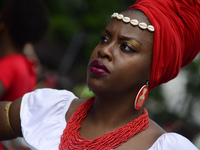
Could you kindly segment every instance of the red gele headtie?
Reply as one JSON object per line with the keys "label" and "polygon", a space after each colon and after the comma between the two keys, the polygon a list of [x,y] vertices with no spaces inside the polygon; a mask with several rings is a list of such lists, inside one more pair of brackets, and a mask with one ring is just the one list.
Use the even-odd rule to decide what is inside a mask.
{"label": "red gele headtie", "polygon": [[153,88],[174,78],[178,75],[180,69],[190,63],[196,56],[199,52],[200,48],[200,0],[139,0],[134,4],[127,9],[138,9],[145,13],[148,18],[153,26],[155,27],[154,36],[153,56],[151,74],[149,85],[149,90],[152,90]]}

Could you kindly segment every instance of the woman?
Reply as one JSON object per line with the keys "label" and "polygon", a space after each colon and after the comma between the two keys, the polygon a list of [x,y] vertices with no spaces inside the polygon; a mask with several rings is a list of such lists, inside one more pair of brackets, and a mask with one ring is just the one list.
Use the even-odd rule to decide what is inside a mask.
{"label": "woman", "polygon": [[[174,78],[178,73],[181,67],[191,62],[198,53],[200,48],[199,34],[199,1],[188,1],[164,0],[160,1],[156,0],[141,0],[127,10],[119,14],[114,12],[111,20],[102,33],[99,44],[95,47],[88,64],[87,84],[90,90],[94,92],[96,96],[86,100],[79,99],[72,93],[65,90],[42,89],[26,94],[21,98],[15,101],[10,105],[5,102],[0,105],[1,114],[0,119],[4,120],[0,127],[1,139],[9,139],[15,136],[23,136],[31,149],[115,149],[160,150],[183,149],[198,150],[189,140],[178,134],[174,133],[167,133],[148,117],[148,112],[143,106],[149,91],[155,87]],[[187,26],[192,19],[194,26]]]}

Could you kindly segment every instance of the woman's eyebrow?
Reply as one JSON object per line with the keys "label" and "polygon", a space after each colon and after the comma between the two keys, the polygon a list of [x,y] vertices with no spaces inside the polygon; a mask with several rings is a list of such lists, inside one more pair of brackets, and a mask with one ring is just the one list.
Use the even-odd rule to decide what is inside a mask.
{"label": "woman's eyebrow", "polygon": [[108,36],[112,37],[112,34],[109,30],[105,29],[104,28],[104,33],[105,31],[107,35],[108,33]]}
{"label": "woman's eyebrow", "polygon": [[[121,36],[119,39],[119,40],[124,41],[136,41],[138,44],[143,45],[142,42],[141,42],[135,38],[133,37]],[[104,29],[103,33],[104,31],[108,36],[112,37],[112,33],[107,29]]]}
{"label": "woman's eyebrow", "polygon": [[120,36],[122,37],[118,38],[123,41],[135,41],[141,45],[143,45],[142,42],[141,42],[135,38],[133,37]]}

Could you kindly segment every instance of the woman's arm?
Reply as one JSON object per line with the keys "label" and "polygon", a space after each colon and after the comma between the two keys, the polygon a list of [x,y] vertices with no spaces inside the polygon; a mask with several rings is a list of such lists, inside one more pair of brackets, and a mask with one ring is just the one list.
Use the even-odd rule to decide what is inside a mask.
{"label": "woman's arm", "polygon": [[[5,106],[9,106],[7,104],[11,102],[0,102],[0,141],[5,140],[7,140],[15,138],[18,136],[22,136],[21,128],[20,117],[20,110],[21,98],[18,99],[12,102],[9,108]],[[12,129],[15,135],[15,137],[9,127],[9,123],[10,121],[10,126]],[[6,108],[7,110],[7,115],[6,112]]]}
{"label": "woman's arm", "polygon": [[4,94],[5,90],[5,88],[2,82],[0,80],[0,100]]}

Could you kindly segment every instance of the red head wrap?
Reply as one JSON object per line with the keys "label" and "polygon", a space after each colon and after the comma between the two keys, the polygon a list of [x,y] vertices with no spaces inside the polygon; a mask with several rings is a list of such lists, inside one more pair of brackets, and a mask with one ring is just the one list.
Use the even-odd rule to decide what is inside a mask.
{"label": "red head wrap", "polygon": [[180,68],[190,63],[200,51],[200,0],[136,0],[138,1],[127,9],[138,9],[144,12],[148,18],[155,29],[154,34],[154,38],[153,55],[151,73],[149,85],[149,90],[151,90],[155,87],[170,80],[174,78],[178,75]]}

